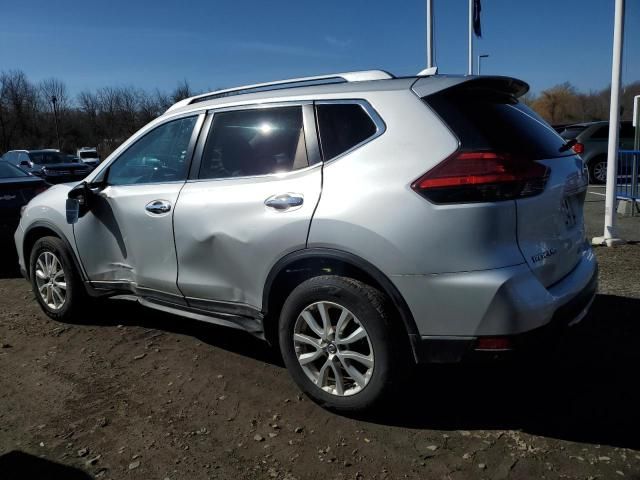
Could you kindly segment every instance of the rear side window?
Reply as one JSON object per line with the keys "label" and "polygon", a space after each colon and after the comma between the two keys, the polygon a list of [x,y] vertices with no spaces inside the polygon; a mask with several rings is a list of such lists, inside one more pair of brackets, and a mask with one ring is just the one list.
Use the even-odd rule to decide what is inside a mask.
{"label": "rear side window", "polygon": [[329,160],[355,147],[376,134],[377,128],[372,119],[361,105],[356,103],[350,104],[337,103],[333,104],[317,104],[316,108],[323,159]]}
{"label": "rear side window", "polygon": [[459,138],[463,150],[488,151],[513,154],[520,158],[533,160],[572,155],[573,151],[564,149],[565,141],[533,111],[510,96],[486,89],[458,88],[454,87],[424,98],[425,100],[447,124]]}
{"label": "rear side window", "polygon": [[593,139],[604,139],[604,140],[608,139],[609,131],[609,127],[610,126],[606,125],[598,128],[594,131],[590,138]]}
{"label": "rear side window", "polygon": [[301,106],[291,106],[215,113],[203,154],[199,175],[199,179],[218,179],[262,175],[292,171],[308,166],[303,124],[302,110]]}

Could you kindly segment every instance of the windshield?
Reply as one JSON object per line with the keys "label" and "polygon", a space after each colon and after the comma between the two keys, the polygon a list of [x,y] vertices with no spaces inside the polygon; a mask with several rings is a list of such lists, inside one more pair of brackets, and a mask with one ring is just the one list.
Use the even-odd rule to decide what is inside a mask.
{"label": "windshield", "polygon": [[70,161],[67,156],[58,152],[52,151],[36,151],[32,152],[29,152],[29,156],[32,162],[39,165],[47,165],[61,163],[66,163]]}
{"label": "windshield", "polygon": [[97,152],[95,151],[81,151],[80,154],[80,158],[85,159],[94,159],[98,158]]}
{"label": "windshield", "polygon": [[25,177],[30,176],[26,172],[4,161],[0,161],[0,178],[8,178]]}

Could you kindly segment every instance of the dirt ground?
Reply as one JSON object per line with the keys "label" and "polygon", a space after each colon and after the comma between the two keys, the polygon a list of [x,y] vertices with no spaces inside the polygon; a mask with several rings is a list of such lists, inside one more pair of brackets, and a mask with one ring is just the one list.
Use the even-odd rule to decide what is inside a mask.
{"label": "dirt ground", "polygon": [[[537,356],[507,363],[420,368],[400,398],[380,412],[352,419],[322,410],[298,392],[275,353],[249,335],[147,310],[127,301],[111,301],[96,308],[95,314],[79,324],[54,323],[39,311],[28,284],[7,267],[0,282],[0,479],[246,479],[398,479],[402,478],[457,479],[495,478],[640,479],[640,261],[640,244],[596,249],[601,268],[600,291],[590,315],[568,335],[542,346]],[[588,215],[599,215],[603,203],[593,196]],[[601,233],[598,219],[589,220],[590,236]],[[640,218],[624,224],[640,237]]]}

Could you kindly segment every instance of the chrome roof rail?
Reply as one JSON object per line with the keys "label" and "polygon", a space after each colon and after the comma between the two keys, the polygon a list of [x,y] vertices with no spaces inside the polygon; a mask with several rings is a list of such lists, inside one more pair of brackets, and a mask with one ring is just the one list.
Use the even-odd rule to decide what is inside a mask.
{"label": "chrome roof rail", "polygon": [[326,84],[391,79],[395,77],[391,74],[382,70],[369,70],[365,71],[358,71],[289,79],[256,84],[242,86],[214,91],[188,98],[180,101],[171,106],[167,111],[171,111],[184,106],[217,98],[222,98],[228,96],[287,88],[291,88]]}

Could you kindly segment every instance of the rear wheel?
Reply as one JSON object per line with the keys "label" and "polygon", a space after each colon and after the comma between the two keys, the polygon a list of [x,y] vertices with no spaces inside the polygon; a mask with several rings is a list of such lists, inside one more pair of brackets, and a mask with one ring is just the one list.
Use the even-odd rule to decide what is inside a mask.
{"label": "rear wheel", "polygon": [[606,182],[607,172],[607,162],[605,157],[599,157],[590,162],[589,167],[589,173],[591,182],[597,184],[603,184]]}
{"label": "rear wheel", "polygon": [[386,299],[381,292],[361,282],[349,278],[334,276],[321,276],[307,280],[294,289],[284,304],[280,320],[279,339],[284,361],[293,379],[304,392],[323,406],[344,411],[352,411],[368,409],[384,399],[409,366],[404,361],[407,352],[399,347],[399,335],[393,327]]}
{"label": "rear wheel", "polygon": [[51,318],[65,321],[74,319],[84,306],[87,294],[66,246],[58,237],[43,237],[34,244],[30,257],[30,277],[34,294],[43,311]]}

